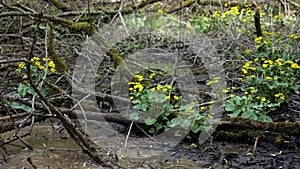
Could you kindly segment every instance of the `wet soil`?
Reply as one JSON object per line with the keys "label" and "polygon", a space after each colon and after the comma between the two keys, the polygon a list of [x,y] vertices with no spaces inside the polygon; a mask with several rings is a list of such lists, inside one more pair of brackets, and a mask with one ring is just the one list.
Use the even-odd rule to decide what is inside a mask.
{"label": "wet soil", "polygon": [[[264,141],[258,141],[256,149],[253,155],[254,139],[247,144],[238,142],[231,142],[218,140],[218,136],[200,145],[188,143],[182,143],[173,148],[167,148],[163,145],[158,143],[153,146],[145,146],[150,144],[151,140],[144,138],[138,138],[133,141],[129,139],[125,149],[124,146],[125,142],[116,142],[120,137],[111,136],[113,137],[98,138],[97,144],[109,150],[116,151],[119,162],[129,168],[137,168],[138,165],[141,168],[247,168],[251,169],[264,168],[270,168],[296,169],[300,168],[300,152],[298,148],[297,141],[293,144],[291,139],[290,143],[283,146],[277,146]],[[0,164],[0,168],[31,168],[34,166],[38,168],[101,168],[82,152],[80,148],[64,131],[60,132],[54,132],[51,124],[39,124],[35,126],[32,135],[24,138],[29,145],[33,146],[33,150],[29,150],[19,141],[13,143],[2,147],[1,151]],[[2,134],[1,139],[12,133],[6,133],[6,135]],[[29,128],[25,128],[24,131]]]}

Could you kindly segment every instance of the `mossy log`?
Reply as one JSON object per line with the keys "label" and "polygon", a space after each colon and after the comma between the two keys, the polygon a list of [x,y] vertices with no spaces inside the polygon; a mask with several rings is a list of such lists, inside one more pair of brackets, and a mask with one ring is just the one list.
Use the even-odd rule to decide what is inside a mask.
{"label": "mossy log", "polygon": [[49,23],[50,29],[50,33],[47,44],[48,46],[49,53],[51,58],[54,62],[56,66],[56,70],[59,72],[63,73],[64,72],[68,72],[68,66],[63,62],[62,57],[57,54],[54,47],[54,39],[55,37],[53,31],[53,24],[51,23]]}
{"label": "mossy log", "polygon": [[300,135],[300,122],[275,122],[269,123],[265,122],[261,122],[248,119],[236,118],[232,118],[234,119],[225,120],[221,120],[218,125],[218,128],[223,130],[228,130],[233,128],[238,129],[251,129],[264,131],[277,132],[289,134],[294,135]]}
{"label": "mossy log", "polygon": [[69,11],[71,10],[66,7],[68,6],[66,6],[62,3],[56,0],[46,0],[47,2],[54,6],[58,9],[64,12]]}

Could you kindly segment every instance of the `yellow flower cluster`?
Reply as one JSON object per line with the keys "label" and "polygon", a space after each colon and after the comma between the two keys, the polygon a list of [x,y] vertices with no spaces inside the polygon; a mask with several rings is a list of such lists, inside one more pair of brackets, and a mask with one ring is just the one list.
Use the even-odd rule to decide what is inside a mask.
{"label": "yellow flower cluster", "polygon": [[143,80],[144,79],[143,76],[139,75],[135,75],[134,78],[138,80],[139,82]]}
{"label": "yellow flower cluster", "polygon": [[133,91],[134,92],[139,91],[137,92],[142,92],[144,88],[142,84],[139,82],[130,82],[127,84],[133,85],[133,87],[129,88],[129,91]]}
{"label": "yellow flower cluster", "polygon": [[[30,60],[32,64],[36,66],[41,70],[46,71],[46,65],[45,67],[46,63],[47,63],[50,69],[50,72],[54,73],[56,71],[55,68],[55,64],[51,59],[47,58],[43,58],[42,61],[43,61],[42,63],[39,57],[32,57],[34,58],[30,58],[32,59]],[[24,69],[25,64],[26,63],[23,62],[19,63],[18,67],[22,69],[23,67]]]}
{"label": "yellow flower cluster", "polygon": [[240,14],[239,9],[239,7],[237,6],[233,6],[235,7],[231,7],[231,9],[227,11],[224,12],[220,18],[221,19],[223,19],[230,15],[233,15],[238,16]]}
{"label": "yellow flower cluster", "polygon": [[266,102],[268,100],[264,97],[262,97],[261,100],[262,102]]}
{"label": "yellow flower cluster", "polygon": [[274,95],[276,98],[281,98],[279,99],[285,100],[285,95],[282,93],[278,93]]}
{"label": "yellow flower cluster", "polygon": [[252,70],[255,71],[256,69],[256,67],[252,67],[251,64],[252,66],[252,61],[247,61],[249,62],[246,62],[242,68],[242,70],[243,74],[247,74],[248,72],[248,70]]}
{"label": "yellow flower cluster", "polygon": [[285,61],[284,64],[285,65],[286,64],[290,64],[291,66],[290,67],[294,69],[300,69],[300,66],[296,63],[292,61],[288,60],[289,61]]}
{"label": "yellow flower cluster", "polygon": [[263,39],[262,36],[258,36],[260,37],[255,38],[255,40],[254,40],[257,44],[261,43],[262,39]]}
{"label": "yellow flower cluster", "polygon": [[297,39],[299,37],[295,34],[292,34],[288,36],[291,37],[293,39]]}
{"label": "yellow flower cluster", "polygon": [[153,79],[153,78],[156,74],[155,73],[151,73],[149,76],[149,79]]}
{"label": "yellow flower cluster", "polygon": [[209,81],[206,83],[208,86],[215,83],[215,84],[218,83],[221,78],[219,77],[214,77],[212,81]]}

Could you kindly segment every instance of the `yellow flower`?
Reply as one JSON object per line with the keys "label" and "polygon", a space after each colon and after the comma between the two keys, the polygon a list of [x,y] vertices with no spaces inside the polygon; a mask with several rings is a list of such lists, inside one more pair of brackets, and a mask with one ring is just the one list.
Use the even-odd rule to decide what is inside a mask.
{"label": "yellow flower", "polygon": [[143,76],[139,75],[135,75],[134,77],[139,81],[142,81],[143,80]]}
{"label": "yellow flower", "polygon": [[39,67],[40,66],[40,62],[36,61],[35,64],[35,65]]}
{"label": "yellow flower", "polygon": [[170,95],[166,96],[166,99],[169,100],[170,100]]}
{"label": "yellow flower", "polygon": [[276,15],[272,18],[277,19],[278,19],[278,15]]}
{"label": "yellow flower", "polygon": [[165,12],[161,9],[157,10],[158,13],[163,13]]}
{"label": "yellow flower", "polygon": [[276,97],[280,97],[280,96],[279,92],[278,94],[273,95]]}
{"label": "yellow flower", "polygon": [[284,14],[281,14],[279,15],[282,20],[284,18]]}
{"label": "yellow flower", "polygon": [[275,60],[275,63],[279,64],[278,65],[278,66],[282,66],[284,64],[280,61],[282,61],[282,58],[279,58]]}
{"label": "yellow flower", "polygon": [[20,62],[18,65],[18,67],[22,69],[23,67],[24,69],[25,63],[24,62]]}
{"label": "yellow flower", "polygon": [[214,83],[218,83],[220,79],[220,77],[214,77],[213,80]]}
{"label": "yellow flower", "polygon": [[243,93],[246,95],[249,93],[246,91]]}
{"label": "yellow flower", "polygon": [[195,105],[195,102],[191,102],[191,105]]}
{"label": "yellow flower", "polygon": [[139,82],[129,82],[128,84],[130,85],[131,84],[139,84]]}
{"label": "yellow flower", "polygon": [[298,69],[300,69],[300,66],[296,63],[292,63],[291,66],[291,68]]}
{"label": "yellow flower", "polygon": [[155,87],[154,87],[149,90],[151,91],[155,91]]}
{"label": "yellow flower", "polygon": [[129,88],[129,91],[132,91],[133,89],[134,88]]}
{"label": "yellow flower", "polygon": [[173,86],[167,85],[166,88],[170,90],[172,87]]}
{"label": "yellow flower", "polygon": [[265,79],[267,80],[271,80],[273,79],[269,76],[266,76]]}
{"label": "yellow flower", "polygon": [[228,93],[230,91],[226,89],[225,89],[221,91],[224,93]]}
{"label": "yellow flower", "polygon": [[263,96],[261,99],[262,102],[265,102],[266,100],[265,96],[264,98]]}
{"label": "yellow flower", "polygon": [[240,29],[238,29],[237,32],[240,33],[243,31]]}
{"label": "yellow flower", "polygon": [[299,37],[295,34],[291,34],[290,37],[294,39],[297,39]]}
{"label": "yellow flower", "polygon": [[255,78],[255,75],[250,75],[249,78]]}
{"label": "yellow flower", "polygon": [[260,59],[256,58],[255,57],[254,62],[256,62]]}
{"label": "yellow flower", "polygon": [[135,98],[132,96],[130,96],[130,100],[133,100]]}
{"label": "yellow flower", "polygon": [[151,79],[156,75],[155,73],[151,73],[149,76],[150,80]]}
{"label": "yellow flower", "polygon": [[265,11],[263,10],[261,10],[260,15],[260,17],[264,17],[265,15]]}
{"label": "yellow flower", "polygon": [[32,62],[39,61],[41,59],[37,57],[33,57],[33,59],[32,57],[30,61]]}
{"label": "yellow flower", "polygon": [[242,72],[245,74],[247,74],[247,70],[246,69],[242,69]]}
{"label": "yellow flower", "polygon": [[230,94],[229,97],[231,97],[231,98],[235,96],[234,94]]}
{"label": "yellow flower", "polygon": [[208,86],[212,84],[211,80],[210,82],[209,80],[206,84],[207,86],[208,84]]}
{"label": "yellow flower", "polygon": [[251,52],[251,50],[247,49],[246,48],[245,53],[247,53],[247,54]]}
{"label": "yellow flower", "polygon": [[176,95],[175,95],[172,97],[176,100],[178,100],[180,98]]}
{"label": "yellow flower", "polygon": [[276,81],[279,79],[276,77],[274,77],[273,80]]}
{"label": "yellow flower", "polygon": [[262,68],[267,68],[268,66],[268,64],[264,64],[263,63]]}
{"label": "yellow flower", "polygon": [[254,41],[257,43],[260,43],[262,40],[262,36],[260,36],[256,38],[255,39]]}
{"label": "yellow flower", "polygon": [[188,112],[193,113],[194,111],[192,108],[188,108]]}
{"label": "yellow flower", "polygon": [[159,84],[156,88],[157,90],[161,90],[162,88],[161,84],[160,86]]}
{"label": "yellow flower", "polygon": [[253,95],[248,95],[248,99],[249,97],[251,100],[252,96]]}
{"label": "yellow flower", "polygon": [[269,40],[265,40],[263,43],[266,45],[270,44],[270,41]]}
{"label": "yellow flower", "polygon": [[51,60],[48,64],[48,66],[54,68],[55,66],[54,62],[52,61]]}
{"label": "yellow flower", "polygon": [[39,65],[39,69],[41,70],[45,70],[47,68],[45,66],[41,65]]}
{"label": "yellow flower", "polygon": [[283,94],[280,98],[280,99],[285,100],[285,96]]}
{"label": "yellow flower", "polygon": [[244,20],[243,18],[243,22],[246,23],[247,21],[246,17]]}
{"label": "yellow flower", "polygon": [[232,90],[236,90],[236,87],[232,86],[234,87],[231,87]]}
{"label": "yellow flower", "polygon": [[214,11],[213,17],[219,17],[220,15],[220,11],[216,11],[215,13]]}
{"label": "yellow flower", "polygon": [[203,107],[200,107],[201,112],[202,111],[206,109],[208,107],[204,106],[201,106]]}
{"label": "yellow flower", "polygon": [[53,73],[56,71],[55,68],[50,68],[50,71]]}
{"label": "yellow flower", "polygon": [[138,89],[139,92],[143,92],[141,91],[145,88],[140,84],[136,84],[134,87],[134,89]]}

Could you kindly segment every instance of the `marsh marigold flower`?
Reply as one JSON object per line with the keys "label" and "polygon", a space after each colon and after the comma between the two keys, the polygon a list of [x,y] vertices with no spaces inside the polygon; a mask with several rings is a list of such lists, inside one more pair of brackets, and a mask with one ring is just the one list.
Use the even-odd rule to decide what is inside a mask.
{"label": "marsh marigold flower", "polygon": [[18,64],[18,67],[22,69],[23,67],[24,69],[25,64],[26,63],[22,62]]}

